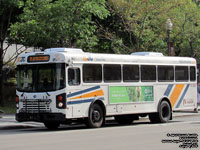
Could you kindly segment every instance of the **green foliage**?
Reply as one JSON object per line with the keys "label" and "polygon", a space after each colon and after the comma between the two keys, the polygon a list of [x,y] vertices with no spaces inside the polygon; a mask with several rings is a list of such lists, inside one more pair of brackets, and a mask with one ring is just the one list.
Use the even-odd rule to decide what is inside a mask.
{"label": "green foliage", "polygon": [[[112,18],[105,23],[104,21],[101,25],[103,30],[102,29],[101,36],[104,30],[103,36],[105,44],[107,47],[110,40],[110,49],[116,49],[120,47],[120,53],[128,53],[136,51],[155,51],[162,52],[167,55],[167,32],[165,28],[165,25],[168,18],[172,19],[173,27],[171,34],[171,42],[175,42],[175,54],[185,56],[192,56],[199,53],[199,30],[200,10],[198,6],[191,0],[173,0],[175,1],[167,0],[108,0],[108,4],[111,15]],[[111,48],[113,47],[111,45],[115,45],[115,48]],[[111,51],[115,52],[114,50]]]}
{"label": "green foliage", "polygon": [[0,26],[0,37],[1,41],[4,41],[6,37],[7,39],[8,34],[8,30],[11,23],[15,22],[17,19],[17,14],[18,16],[20,9],[19,11],[18,6],[21,1],[19,0],[0,0],[0,21],[1,19]]}
{"label": "green foliage", "polygon": [[48,47],[79,47],[87,49],[90,49],[97,44],[98,40],[95,34],[96,26],[92,19],[93,16],[103,19],[109,15],[109,12],[105,9],[105,0],[43,0],[37,1],[31,0],[27,0],[24,9],[24,13],[20,16],[21,21],[11,26],[11,32],[10,36],[16,41],[25,45],[45,48]]}
{"label": "green foliage", "polygon": [[[3,78],[4,80],[3,73],[3,68],[4,64],[3,60],[9,46],[9,44],[8,43],[8,47],[4,47],[4,43],[7,38],[8,40],[9,29],[10,25],[18,20],[16,19],[21,12],[20,8],[19,10],[19,5],[21,2],[21,0],[0,0],[0,21],[1,19],[0,24],[0,105],[3,106],[4,104],[4,95],[3,88],[4,90]],[[7,61],[6,63],[8,63]]]}
{"label": "green foliage", "polygon": [[189,0],[184,0],[186,1],[182,1],[182,3],[178,9],[174,9],[174,10],[171,15],[174,15],[173,18],[174,25],[172,33],[176,48],[176,55],[189,56],[200,55],[199,38],[200,40],[200,27],[199,29],[200,21],[200,10],[198,6],[194,3]]}
{"label": "green foliage", "polygon": [[173,28],[171,32],[171,42],[174,42],[175,46],[175,54],[182,56],[200,56],[200,36],[200,11],[199,2],[194,0],[116,0],[90,0],[42,0],[38,1],[32,0],[26,0],[26,3],[20,2],[18,6],[23,7],[24,12],[20,17],[20,21],[12,25],[10,37],[16,42],[29,46],[41,47],[45,48],[50,47],[77,47],[82,48],[87,51],[110,53],[129,53],[137,51],[155,51],[162,52],[167,55],[167,32],[165,28],[166,20],[170,18],[173,24]]}

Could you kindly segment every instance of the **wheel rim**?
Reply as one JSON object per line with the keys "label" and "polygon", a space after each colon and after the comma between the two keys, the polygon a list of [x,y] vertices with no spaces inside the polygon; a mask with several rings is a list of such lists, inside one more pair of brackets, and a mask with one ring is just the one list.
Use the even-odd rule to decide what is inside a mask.
{"label": "wheel rim", "polygon": [[162,109],[162,117],[164,118],[168,118],[169,117],[169,113],[170,111],[168,107],[166,106],[165,105]]}
{"label": "wheel rim", "polygon": [[99,111],[98,110],[94,110],[92,114],[92,120],[95,124],[95,122],[99,122],[101,119],[101,115]]}

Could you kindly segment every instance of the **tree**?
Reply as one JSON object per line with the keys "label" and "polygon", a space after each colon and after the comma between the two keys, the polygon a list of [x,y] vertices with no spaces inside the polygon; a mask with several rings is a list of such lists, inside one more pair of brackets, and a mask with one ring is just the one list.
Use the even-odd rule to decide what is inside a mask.
{"label": "tree", "polygon": [[[104,42],[104,44],[100,44],[105,47],[112,47],[112,45],[115,45],[113,52],[120,53],[129,53],[137,51],[157,51],[162,53],[167,54],[167,35],[165,27],[166,21],[170,17],[174,25],[171,34],[171,39],[175,44],[175,51],[176,55],[189,56],[193,54],[188,54],[188,50],[192,53],[192,48],[195,52],[199,51],[198,43],[199,39],[199,17],[200,11],[198,7],[190,0],[173,0],[175,1],[167,0],[117,0],[119,1],[112,0],[108,0],[108,7],[111,13],[110,20],[106,19],[106,21],[100,22],[100,35]],[[184,25],[184,32],[182,29]],[[116,51],[117,47],[120,49]],[[188,20],[185,22],[184,20]]]}
{"label": "tree", "polygon": [[[125,50],[124,53],[128,53],[138,51],[161,51],[163,47],[166,47],[164,42],[163,40],[164,34],[163,30],[165,22],[166,15],[169,10],[175,6],[173,2],[167,3],[166,0],[164,1],[152,0],[142,0],[144,1],[136,0],[119,0],[117,1],[113,0],[109,0],[108,3],[110,10],[114,16],[118,18],[118,22],[115,23],[119,25],[117,30],[122,32],[105,32],[105,38],[114,37],[118,37],[116,39],[121,46],[119,47],[124,47]],[[116,41],[113,38],[112,41]],[[108,35],[113,35],[111,36],[106,36]]]}
{"label": "tree", "polygon": [[185,0],[184,2],[183,0],[179,8],[175,9],[171,12],[170,16],[171,14],[173,21],[174,24],[172,36],[175,44],[176,52],[175,50],[176,55],[185,56],[190,56],[192,57],[196,55],[196,56],[200,56],[200,46],[199,48],[200,40],[200,27],[199,29],[200,21],[200,8],[194,3],[190,0]]}
{"label": "tree", "polygon": [[200,6],[200,0],[191,0],[194,2],[199,6]]}
{"label": "tree", "polygon": [[[3,61],[6,52],[7,50],[10,45],[9,43],[7,47],[4,47],[4,43],[6,40],[8,36],[9,32],[9,28],[12,23],[14,23],[17,19],[17,17],[20,13],[19,5],[21,1],[19,0],[0,0],[0,21],[1,19],[0,26],[0,105],[3,106],[4,104],[4,94],[2,90],[3,90],[3,85],[4,87],[3,80],[3,66],[6,64]],[[6,63],[8,63],[7,61]]]}
{"label": "tree", "polygon": [[97,44],[98,40],[95,34],[96,28],[95,22],[92,21],[93,16],[102,19],[106,18],[109,14],[105,6],[105,0],[41,0],[39,1],[29,0],[25,2],[24,13],[20,17],[20,21],[11,26],[11,36],[15,42],[30,46],[46,48],[51,47],[77,47],[85,49],[90,50]]}

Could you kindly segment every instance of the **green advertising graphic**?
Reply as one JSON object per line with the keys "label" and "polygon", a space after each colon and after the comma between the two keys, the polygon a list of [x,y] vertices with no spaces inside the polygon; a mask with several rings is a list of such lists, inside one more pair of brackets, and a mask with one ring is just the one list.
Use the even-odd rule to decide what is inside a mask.
{"label": "green advertising graphic", "polygon": [[117,86],[113,87],[115,86],[111,87],[110,86],[109,91],[110,103],[119,103],[136,102],[146,102],[153,101],[154,99],[153,90],[153,86]]}

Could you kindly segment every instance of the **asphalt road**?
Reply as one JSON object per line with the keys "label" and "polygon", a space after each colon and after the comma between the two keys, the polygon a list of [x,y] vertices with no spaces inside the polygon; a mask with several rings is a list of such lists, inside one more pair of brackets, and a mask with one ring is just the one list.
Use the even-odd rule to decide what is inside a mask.
{"label": "asphalt road", "polygon": [[[180,139],[180,137],[188,137],[196,139],[200,139],[200,114],[195,116],[189,116],[177,117],[173,119],[174,120],[166,124],[152,124],[146,119],[141,120],[133,123],[134,124],[123,126],[119,125],[114,122],[109,121],[105,127],[97,129],[87,129],[84,125],[68,126],[63,126],[59,129],[55,131],[50,131],[45,128],[42,124],[36,127],[32,128],[14,129],[0,130],[0,150],[59,150],[63,149],[68,150],[136,150],[167,150],[171,149],[176,150],[184,149],[179,147],[180,145],[184,145],[184,141],[177,143],[169,143],[169,141]],[[200,142],[195,142],[198,144],[198,148],[189,148],[192,149],[200,149]],[[191,139],[188,144],[191,146]],[[165,141],[168,140],[168,143]]]}

